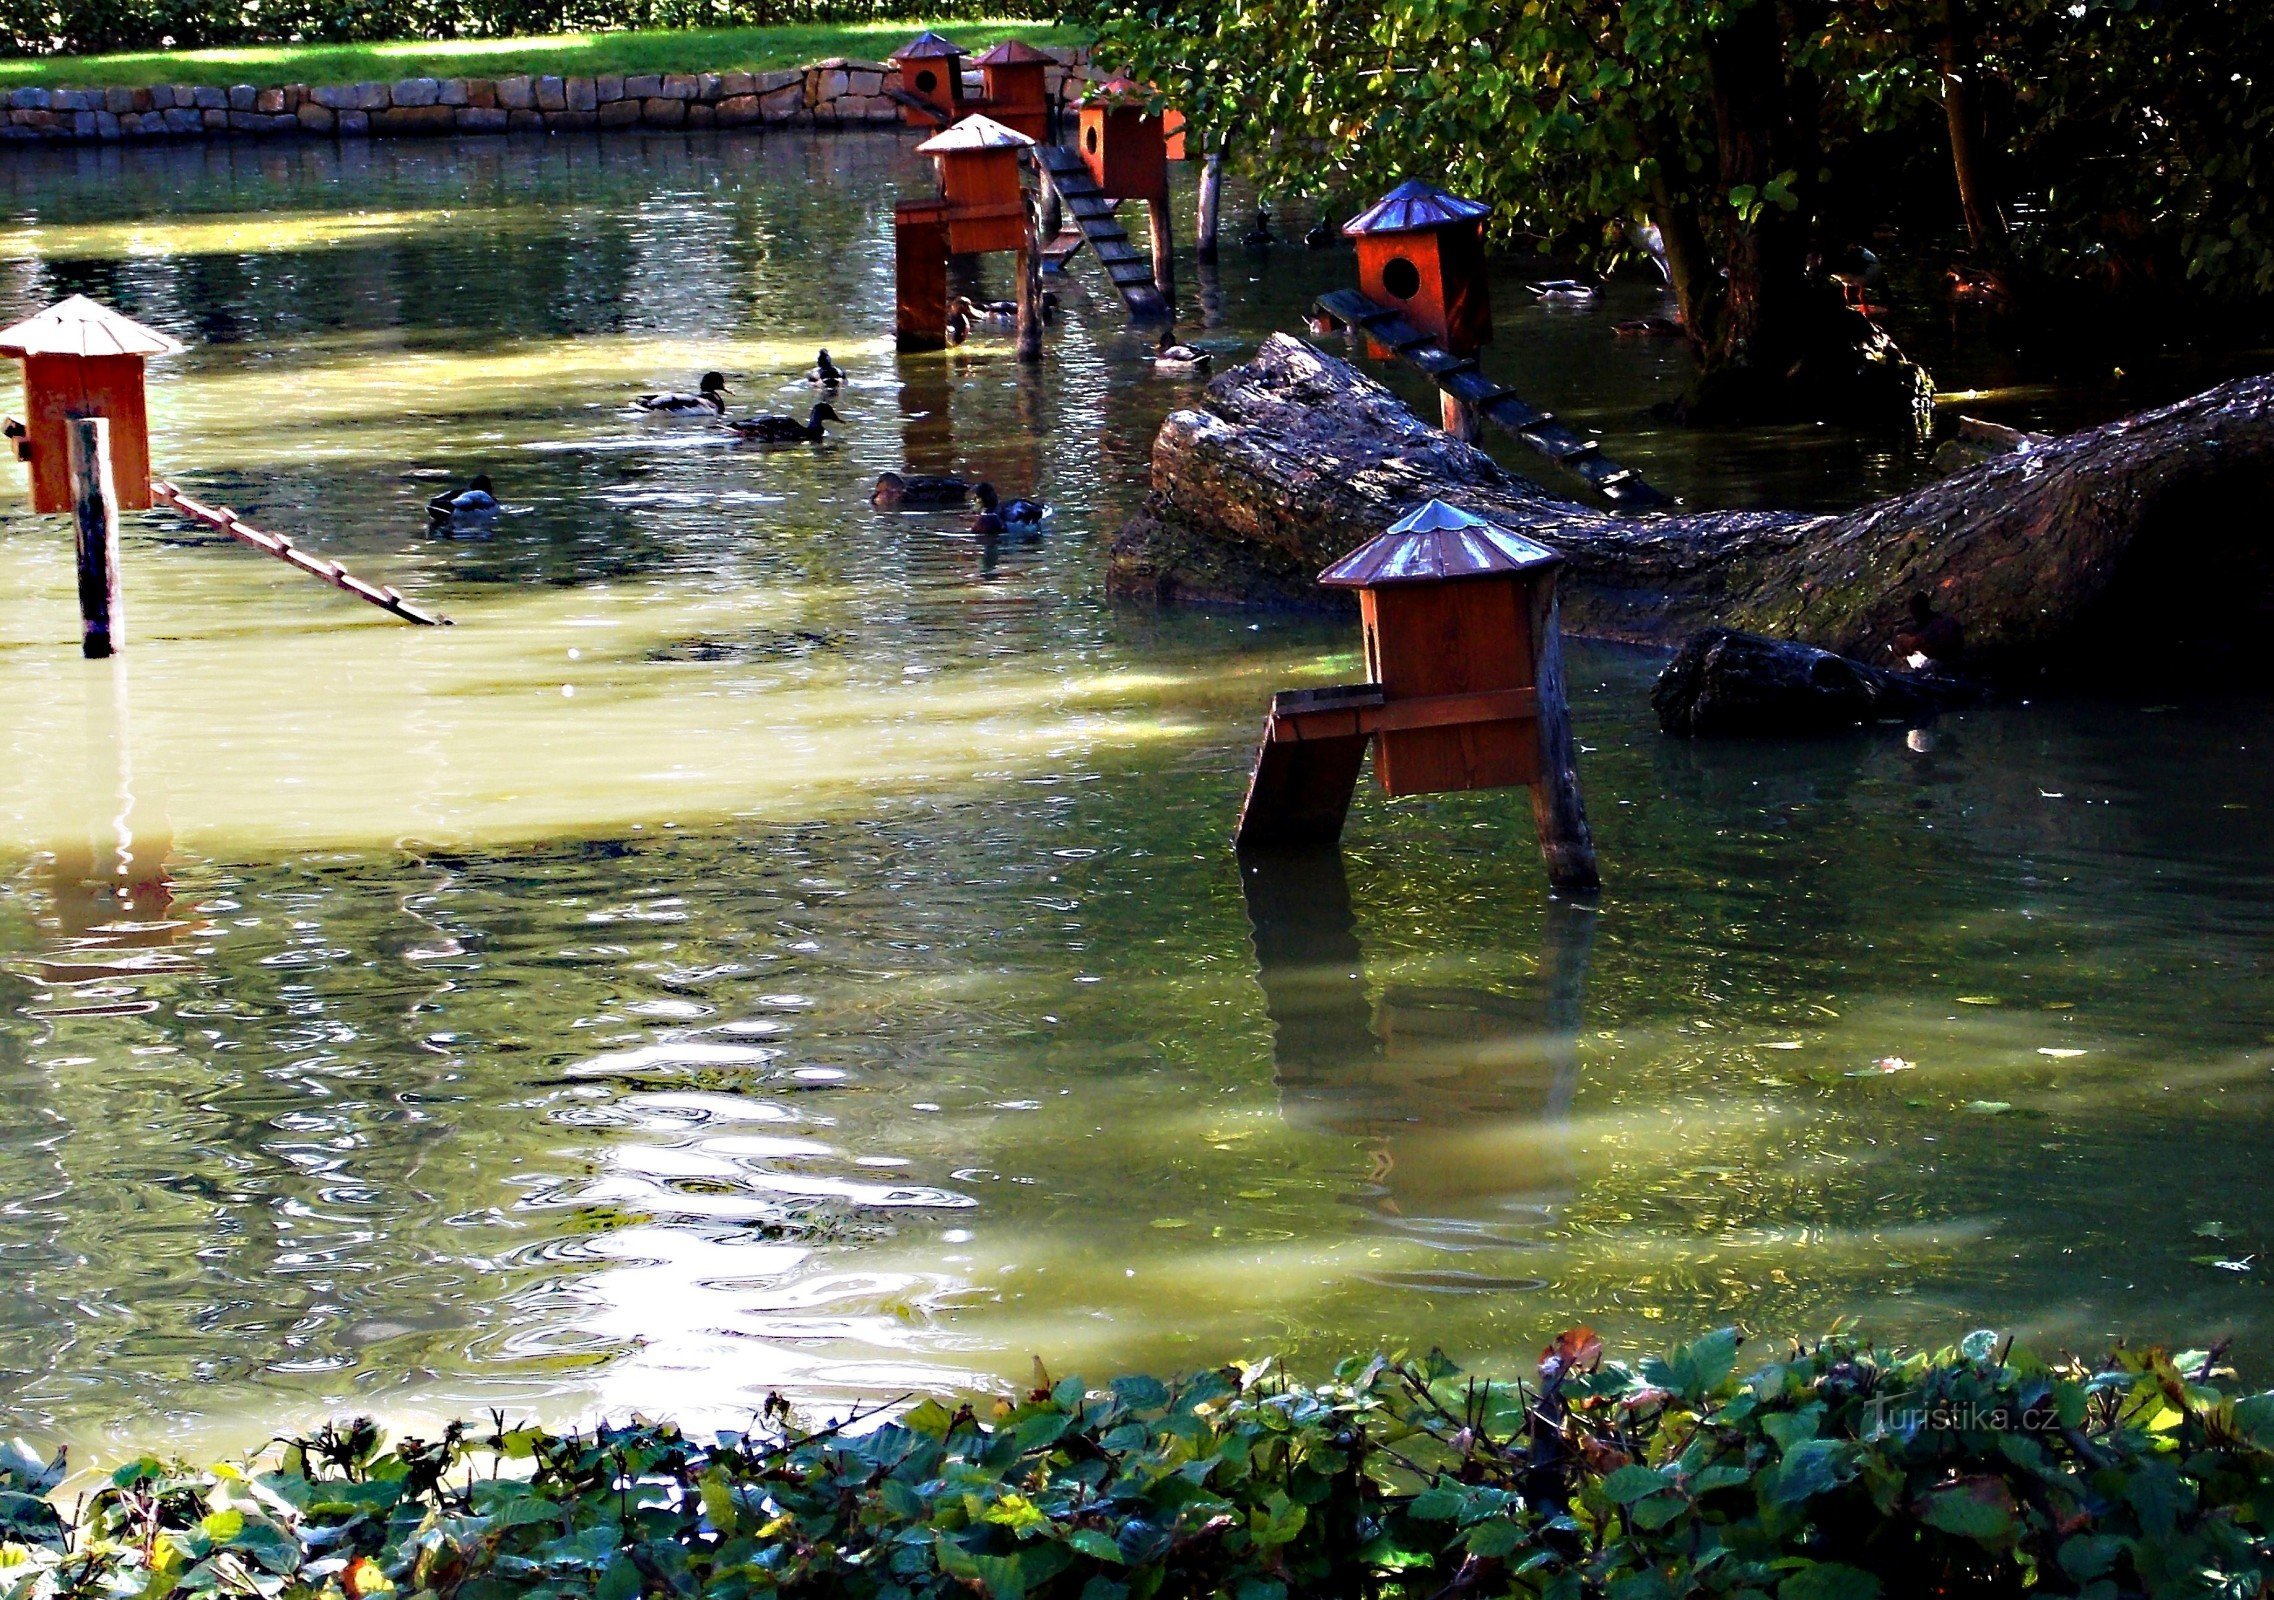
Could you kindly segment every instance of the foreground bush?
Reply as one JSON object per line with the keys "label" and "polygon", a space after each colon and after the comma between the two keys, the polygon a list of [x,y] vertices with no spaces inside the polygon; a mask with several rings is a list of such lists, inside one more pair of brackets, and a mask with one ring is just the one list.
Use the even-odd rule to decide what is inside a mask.
{"label": "foreground bush", "polygon": [[1859,1600],[1876,1595],[2266,1596],[2274,1569],[2274,1394],[2230,1401],[2209,1385],[2214,1356],[2121,1352],[2102,1365],[2047,1364],[1978,1333],[1952,1351],[1896,1358],[1842,1339],[1787,1350],[1740,1378],[1738,1336],[1724,1331],[1630,1370],[1581,1329],[1559,1338],[1525,1384],[1466,1378],[1443,1359],[1352,1361],[1315,1389],[1255,1369],[1119,1381],[1095,1393],[1070,1378],[983,1414],[926,1401],[888,1423],[801,1431],[775,1401],[755,1429],[702,1442],[649,1422],[568,1435],[501,1426],[383,1448],[369,1422],[286,1444],[273,1471],[193,1470],[143,1459],[69,1509],[52,1501],[64,1465],[0,1451],[0,1590],[8,1600],[189,1595],[519,1597],[953,1596],[1146,1600],[1153,1596],[1512,1595],[1646,1600],[1683,1595]]}

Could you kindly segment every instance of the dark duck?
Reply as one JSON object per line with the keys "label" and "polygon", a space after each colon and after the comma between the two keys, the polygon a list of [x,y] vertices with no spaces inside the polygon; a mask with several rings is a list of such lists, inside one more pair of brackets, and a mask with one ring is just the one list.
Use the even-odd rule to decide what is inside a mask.
{"label": "dark duck", "polygon": [[824,438],[823,426],[825,422],[842,422],[842,418],[826,400],[813,405],[806,422],[801,423],[790,417],[767,415],[731,421],[725,425],[744,441],[766,444],[790,444],[819,442]]}
{"label": "dark duck", "polygon": [[425,507],[430,527],[439,528],[481,524],[495,518],[500,508],[491,478],[486,474],[477,474],[464,490],[445,490],[430,498]]}
{"label": "dark duck", "polygon": [[871,504],[881,509],[903,508],[926,509],[960,506],[970,498],[973,486],[966,480],[952,475],[908,475],[887,471],[880,475],[870,496]]}
{"label": "dark duck", "polygon": [[996,519],[997,530],[1020,534],[1038,531],[1047,511],[1045,502],[1029,498],[1002,499],[992,484],[981,482],[973,491],[982,508],[982,519],[990,515]]}

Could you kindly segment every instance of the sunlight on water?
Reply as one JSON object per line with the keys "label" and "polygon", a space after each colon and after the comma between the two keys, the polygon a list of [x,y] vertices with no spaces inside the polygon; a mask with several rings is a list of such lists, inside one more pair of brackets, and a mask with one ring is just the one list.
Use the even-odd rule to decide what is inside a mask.
{"label": "sunlight on water", "polygon": [[[1238,866],[1226,841],[1269,692],[1358,670],[1346,621],[1141,612],[1103,601],[1104,547],[1136,503],[1159,416],[1184,400],[1078,263],[1046,368],[1022,372],[1000,336],[943,355],[892,355],[888,202],[928,181],[910,140],[881,134],[46,153],[8,164],[0,314],[89,292],[191,344],[154,375],[155,454],[169,478],[456,619],[417,630],[166,514],[127,519],[124,656],[79,661],[67,527],[13,508],[0,525],[0,1063],[0,1393],[13,1433],[238,1445],[351,1406],[412,1423],[491,1403],[566,1419],[603,1406],[734,1422],[776,1387],[815,1399],[1024,1382],[1037,1355],[1056,1373],[1441,1343],[1468,1362],[1505,1367],[1574,1319],[1647,1342],[1723,1320],[1800,1333],[1847,1315],[1898,1338],[1991,1322],[2064,1340],[2264,1334],[2255,1276],[2218,1266],[2260,1252],[2274,1027],[2262,706],[1999,705],[1932,729],[1787,745],[1675,746],[1649,726],[1650,658],[1580,644],[1572,655],[1585,784],[1610,884],[1598,909],[1548,904],[1521,795],[1358,802],[1342,862]],[[1912,479],[1918,459],[1829,429],[1695,437],[1651,418],[1679,363],[1606,332],[1653,294],[1623,285],[1601,313],[1552,315],[1505,297],[1493,366],[1695,502],[1843,504]],[[1286,249],[1184,268],[1195,335],[1230,359],[1347,272],[1345,256]],[[768,452],[625,403],[724,370],[738,411],[804,415],[821,344],[854,372],[824,444]],[[865,496],[884,468],[978,474],[1054,507],[1039,538],[978,540],[962,514],[878,514]],[[496,525],[430,534],[424,500],[480,470],[499,483]]]}

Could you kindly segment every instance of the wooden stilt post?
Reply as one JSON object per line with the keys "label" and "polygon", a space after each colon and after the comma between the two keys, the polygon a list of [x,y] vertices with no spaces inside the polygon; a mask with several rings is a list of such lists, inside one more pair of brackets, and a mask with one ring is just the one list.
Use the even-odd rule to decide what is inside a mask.
{"label": "wooden stilt post", "polygon": [[1043,360],[1043,310],[1040,271],[1042,241],[1038,233],[1039,204],[1031,196],[1029,200],[1027,239],[1017,254],[1017,322],[1016,359],[1023,364],[1037,364]]}
{"label": "wooden stilt post", "polygon": [[1442,428],[1448,435],[1472,444],[1480,436],[1481,426],[1479,415],[1475,407],[1449,392],[1440,391]]}
{"label": "wooden stilt post", "polygon": [[1552,889],[1567,892],[1593,892],[1601,887],[1600,873],[1576,774],[1574,741],[1567,697],[1560,634],[1560,602],[1550,586],[1541,605],[1536,598],[1533,619],[1538,648],[1537,682],[1540,777],[1531,790],[1537,833]]}
{"label": "wooden stilt post", "polygon": [[1040,224],[1040,236],[1045,243],[1056,238],[1064,229],[1063,203],[1055,183],[1050,180],[1047,170],[1038,164],[1038,171],[1042,174],[1039,188]]}
{"label": "wooden stilt post", "polygon": [[105,417],[74,417],[69,420],[69,471],[76,525],[77,584],[83,623],[83,654],[88,660],[112,657],[123,643],[120,588],[117,498],[110,448],[110,422]]}
{"label": "wooden stilt post", "polygon": [[1222,169],[1222,155],[1220,151],[1209,151],[1204,157],[1199,177],[1196,210],[1196,249],[1199,259],[1206,261],[1217,259]]}
{"label": "wooden stilt post", "polygon": [[1172,224],[1168,197],[1164,192],[1147,201],[1152,249],[1154,283],[1163,301],[1173,314],[1175,299]]}
{"label": "wooden stilt post", "polygon": [[896,290],[896,344],[902,350],[940,349],[947,343],[948,299],[948,206],[944,200],[901,201],[895,208]]}

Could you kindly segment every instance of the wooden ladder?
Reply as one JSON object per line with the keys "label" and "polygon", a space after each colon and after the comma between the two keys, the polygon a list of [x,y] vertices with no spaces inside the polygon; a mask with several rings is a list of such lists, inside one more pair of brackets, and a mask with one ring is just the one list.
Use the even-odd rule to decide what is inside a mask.
{"label": "wooden ladder", "polygon": [[[1087,243],[1127,307],[1132,321],[1141,324],[1169,324],[1173,319],[1171,309],[1155,283],[1150,258],[1132,245],[1117,215],[1117,203],[1102,193],[1077,151],[1061,146],[1038,146],[1035,155],[1043,178],[1057,193],[1065,214]],[[1065,238],[1063,234],[1044,250],[1046,255]],[[1067,246],[1058,259],[1071,254],[1075,246]]]}

